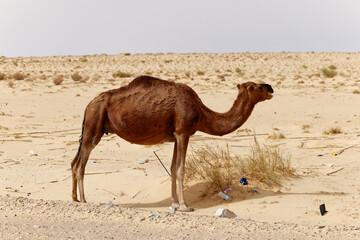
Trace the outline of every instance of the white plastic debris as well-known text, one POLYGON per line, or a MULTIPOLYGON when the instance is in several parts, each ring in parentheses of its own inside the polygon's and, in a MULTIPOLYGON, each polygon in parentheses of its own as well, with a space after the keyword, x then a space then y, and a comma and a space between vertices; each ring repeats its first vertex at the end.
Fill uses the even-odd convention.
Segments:
POLYGON ((149 160, 148 158, 140 158, 142 159, 138 159, 138 163, 140 164, 144 164, 150 161, 149 160))
POLYGON ((218 196, 224 200, 230 200, 230 199, 224 192, 220 192, 219 191, 218 196))
POLYGON ((38 156, 38 155, 34 150, 30 150, 30 152, 29 150, 30 156, 38 156))
POLYGON ((226 208, 221 208, 217 210, 215 214, 215 216, 219 217, 228 218, 235 218, 238 216, 235 213, 230 210, 226 208))

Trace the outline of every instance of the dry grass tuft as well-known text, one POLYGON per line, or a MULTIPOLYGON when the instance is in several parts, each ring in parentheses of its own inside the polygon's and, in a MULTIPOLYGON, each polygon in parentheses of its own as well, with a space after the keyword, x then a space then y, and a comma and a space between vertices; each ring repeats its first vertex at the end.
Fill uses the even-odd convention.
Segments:
POLYGON ((123 78, 127 78, 132 76, 132 74, 120 71, 117 71, 117 72, 113 74, 113 77, 117 78, 115 77, 123 78))
POLYGON ((338 74, 334 69, 322 68, 321 70, 324 76, 328 78, 332 78, 336 76, 338 74))
POLYGON ((6 75, 5 74, 0 72, 0 80, 5 80, 6 79, 6 75))
POLYGON ((16 80, 24 80, 25 76, 25 75, 19 72, 15 72, 17 73, 13 74, 13 78, 16 80))
MULTIPOLYGON (((360 94, 360 91, 359 90, 355 90, 351 93, 356 94, 360 94)), ((0 79, 1 79, 1 78, 0 77, 0 79)))
POLYGON ((323 131, 323 134, 326 135, 332 135, 341 134, 342 132, 342 131, 340 127, 332 127, 328 129, 323 131))
POLYGON ((197 75, 204 75, 206 73, 203 71, 197 71, 197 75))
POLYGON ((223 191, 227 187, 239 184, 239 180, 243 177, 247 178, 249 182, 252 186, 265 186, 270 188, 274 186, 281 186, 281 179, 284 177, 288 177, 295 176, 295 169, 290 166, 290 157, 284 157, 280 150, 276 147, 260 146, 255 137, 255 144, 253 145, 249 154, 242 157, 236 156, 232 156, 228 148, 224 149, 218 146, 214 147, 210 145, 206 145, 199 149, 193 151, 192 155, 189 156, 186 165, 186 175, 188 180, 199 180, 207 183, 209 192, 223 191))
POLYGON ((274 131, 273 134, 268 136, 268 139, 276 140, 283 139, 285 138, 284 134, 280 131, 274 131))
POLYGON ((56 76, 53 80, 53 83, 56 85, 61 85, 64 80, 63 76, 62 75, 58 75, 60 76, 56 76))
POLYGON ((72 81, 78 82, 82 82, 80 81, 84 78, 77 72, 73 74, 72 73, 71 78, 74 80, 72 81))

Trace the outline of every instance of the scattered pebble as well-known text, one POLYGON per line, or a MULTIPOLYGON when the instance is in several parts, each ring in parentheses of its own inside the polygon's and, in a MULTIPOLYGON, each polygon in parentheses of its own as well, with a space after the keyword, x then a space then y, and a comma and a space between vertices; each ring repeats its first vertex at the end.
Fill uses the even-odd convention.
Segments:
POLYGON ((140 158, 142 159, 138 159, 138 163, 140 164, 144 164, 149 162, 149 159, 147 158, 140 158))
POLYGON ((217 210, 215 214, 215 216, 219 217, 228 218, 235 218, 238 216, 235 213, 230 210, 226 208, 221 208, 217 210))

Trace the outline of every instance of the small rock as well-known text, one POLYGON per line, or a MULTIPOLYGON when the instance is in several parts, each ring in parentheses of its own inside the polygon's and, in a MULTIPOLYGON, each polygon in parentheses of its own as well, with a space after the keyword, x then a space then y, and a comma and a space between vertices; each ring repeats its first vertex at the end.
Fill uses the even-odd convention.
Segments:
POLYGON ((319 225, 318 228, 320 229, 325 228, 325 225, 319 225))
POLYGON ((147 218, 144 217, 139 220, 142 221, 143 221, 147 218))
POLYGON ((235 218, 238 216, 235 213, 230 210, 226 208, 221 208, 217 210, 215 214, 215 216, 219 217, 228 218, 235 218))
POLYGON ((140 158, 142 159, 138 159, 138 163, 140 164, 144 164, 150 161, 149 160, 148 158, 140 158))
POLYGON ((132 216, 130 215, 126 218, 131 219, 132 219, 132 216))
POLYGON ((40 225, 34 225, 34 228, 40 228, 40 225))

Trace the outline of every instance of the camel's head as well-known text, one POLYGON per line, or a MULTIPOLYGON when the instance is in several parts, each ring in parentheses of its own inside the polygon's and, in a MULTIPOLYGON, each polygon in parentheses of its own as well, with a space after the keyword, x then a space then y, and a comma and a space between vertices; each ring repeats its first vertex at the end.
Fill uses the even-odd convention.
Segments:
POLYGON ((236 86, 240 89, 238 90, 246 90, 251 101, 256 104, 256 103, 267 100, 271 99, 274 96, 272 95, 274 91, 271 86, 272 85, 266 84, 257 84, 253 82, 245 82, 247 83, 239 84, 236 86))

